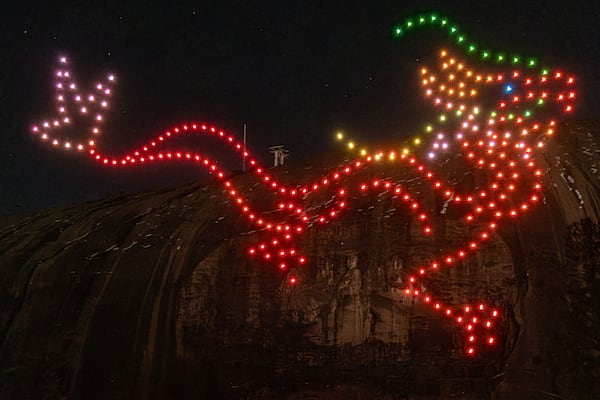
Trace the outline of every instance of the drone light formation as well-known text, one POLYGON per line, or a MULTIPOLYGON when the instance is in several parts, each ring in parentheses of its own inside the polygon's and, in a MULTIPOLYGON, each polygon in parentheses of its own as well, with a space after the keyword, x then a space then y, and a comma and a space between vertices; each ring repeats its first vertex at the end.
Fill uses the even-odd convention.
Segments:
POLYGON ((571 113, 576 97, 574 77, 558 70, 540 69, 536 59, 492 51, 469 41, 454 24, 436 14, 409 19, 394 30, 397 37, 420 26, 434 26, 446 31, 468 60, 462 60, 447 49, 440 49, 435 67, 423 67, 417 72, 424 96, 438 112, 437 117, 401 148, 372 152, 339 131, 335 137, 350 151, 358 151, 358 158, 304 185, 285 185, 265 169, 234 136, 208 123, 190 122, 174 126, 125 155, 104 154, 97 146, 115 81, 115 75, 109 75, 86 94, 80 90, 64 57, 59 58, 59 67, 55 73, 56 116, 42 121, 32 127, 32 131, 51 146, 83 152, 100 164, 111 168, 128 167, 167 161, 189 162, 198 165, 214 175, 239 211, 260 233, 259 237, 247 250, 247 256, 286 272, 287 284, 293 287, 301 281, 296 272, 310 261, 298 244, 298 240, 309 229, 331 223, 352 210, 353 199, 373 193, 389 195, 412 215, 424 237, 432 237, 435 231, 433 216, 410 188, 393 180, 374 177, 357 184, 348 179, 361 171, 367 175, 374 164, 385 162, 396 163, 422 179, 448 206, 458 212, 475 233, 456 248, 446 249, 443 255, 415 267, 403 280, 406 284, 401 294, 429 306, 463 332, 465 355, 472 357, 498 345, 499 310, 480 299, 466 305, 445 304, 428 289, 427 278, 443 269, 458 267, 471 255, 485 247, 502 221, 524 217, 542 198, 543 171, 535 163, 535 154, 556 131, 556 116, 571 113), (217 162, 200 153, 170 147, 173 138, 204 134, 223 141, 250 166, 252 172, 267 191, 278 198, 275 210, 265 208, 264 201, 256 204, 237 188, 217 162), (462 192, 439 176, 437 159, 450 154, 460 157, 472 171, 484 171, 489 178, 486 186, 472 192, 462 192), (319 193, 332 194, 329 200, 316 205, 307 205, 307 200, 319 193), (490 66, 481 70, 470 67, 471 62, 490 66))

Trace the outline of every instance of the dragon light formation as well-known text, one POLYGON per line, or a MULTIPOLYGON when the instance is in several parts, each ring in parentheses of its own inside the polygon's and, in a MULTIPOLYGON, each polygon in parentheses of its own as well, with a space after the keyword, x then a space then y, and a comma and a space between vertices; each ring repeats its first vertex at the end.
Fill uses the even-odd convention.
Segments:
POLYGON ((574 77, 560 70, 540 67, 536 59, 487 49, 473 42, 447 19, 433 13, 408 19, 394 29, 394 36, 401 37, 420 28, 438 29, 449 41, 448 47, 437 49, 432 66, 417 68, 424 101, 429 102, 438 113, 434 123, 426 124, 422 133, 404 140, 404 147, 372 152, 338 132, 337 137, 356 156, 353 161, 337 167, 316 180, 296 185, 284 184, 275 176, 276 170, 268 170, 259 164, 240 141, 222 129, 204 122, 185 122, 163 131, 147 142, 123 155, 104 153, 98 145, 116 78, 112 74, 86 92, 81 90, 65 57, 60 57, 54 74, 56 115, 33 125, 32 132, 51 147, 83 153, 100 165, 113 168, 141 166, 166 161, 188 162, 200 166, 216 177, 227 195, 257 233, 247 252, 248 256, 284 271, 287 286, 300 284, 300 275, 294 272, 311 262, 299 245, 299 239, 309 228, 334 222, 339 216, 353 212, 353 199, 371 193, 386 194, 409 210, 418 222, 422 235, 431 237, 435 231, 433 216, 421 199, 402 183, 373 175, 369 180, 358 182, 352 178, 360 171, 364 176, 377 163, 390 162, 421 178, 448 208, 460 214, 466 223, 473 226, 471 237, 465 237, 462 245, 444 249, 444 255, 412 267, 403 279, 403 294, 428 305, 443 318, 451 319, 464 335, 464 351, 467 356, 473 357, 496 347, 501 316, 489 299, 474 299, 470 304, 448 304, 435 297, 428 288, 426 277, 446 268, 460 268, 463 260, 484 249, 492 234, 504 220, 522 218, 542 200, 544 172, 536 164, 536 155, 556 133, 558 117, 573 111, 576 94, 574 77), (278 198, 275 212, 261 201, 251 200, 234 182, 218 162, 198 152, 179 148, 177 143, 192 135, 204 135, 220 139, 245 161, 268 195, 278 198), (486 186, 462 192, 460 186, 440 178, 444 171, 435 161, 446 153, 459 158, 467 169, 487 174, 486 186), (330 194, 328 201, 308 207, 306 203, 318 193, 330 194))

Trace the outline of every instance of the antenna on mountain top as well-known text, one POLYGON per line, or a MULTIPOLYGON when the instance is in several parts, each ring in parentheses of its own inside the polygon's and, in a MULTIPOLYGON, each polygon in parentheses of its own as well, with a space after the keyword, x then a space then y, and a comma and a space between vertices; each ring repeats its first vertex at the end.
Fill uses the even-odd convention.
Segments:
POLYGON ((246 158, 247 154, 246 145, 246 123, 244 123, 243 128, 243 151, 242 170, 244 172, 246 172, 246 158))
POLYGON ((278 146, 273 146, 269 147, 269 151, 274 155, 274 167, 281 165, 285 164, 284 163, 285 158, 289 156, 289 150, 285 149, 283 145, 276 145, 278 146))

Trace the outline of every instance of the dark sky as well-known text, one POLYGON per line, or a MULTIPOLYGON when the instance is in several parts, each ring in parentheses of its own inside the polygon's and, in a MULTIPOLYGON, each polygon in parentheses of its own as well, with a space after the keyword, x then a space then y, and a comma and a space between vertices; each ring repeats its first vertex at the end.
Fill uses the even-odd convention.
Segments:
MULTIPOLYGON (((169 5, 146 1, 82 1, 74 2, 22 2, 0 16, 0 38, 2 45, 0 92, 0 215, 7 214, 206 179, 206 175, 192 166, 129 171, 103 169, 88 158, 47 148, 29 133, 30 125, 51 111, 52 75, 57 56, 67 54, 82 85, 111 71, 117 75, 118 82, 100 147, 119 153, 135 147, 172 125, 192 120, 213 122, 240 136, 244 122, 248 124, 249 146, 265 163, 269 160, 268 145, 283 144, 291 150, 291 158, 299 160, 335 148, 333 133, 339 128, 365 140, 399 138, 411 132, 429 110, 425 102, 420 104, 414 79, 421 53, 434 52, 445 37, 419 33, 398 41, 391 36, 393 25, 418 12, 436 11, 455 21, 467 34, 492 48, 514 50, 572 70, 578 75, 583 100, 578 105, 578 118, 600 118, 600 84, 597 71, 600 66, 600 5, 593 1, 536 2, 496 1, 256 1, 173 2, 169 5)), ((197 143, 208 148, 205 153, 222 151, 217 145, 197 143)))

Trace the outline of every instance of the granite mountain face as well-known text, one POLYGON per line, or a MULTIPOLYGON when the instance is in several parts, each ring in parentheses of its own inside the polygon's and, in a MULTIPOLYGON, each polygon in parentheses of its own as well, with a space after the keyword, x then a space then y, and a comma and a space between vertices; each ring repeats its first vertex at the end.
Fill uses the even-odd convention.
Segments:
MULTIPOLYGON (((450 322, 403 292, 407 271, 470 236, 474 227, 444 208, 444 202, 421 181, 396 164, 383 163, 351 178, 350 185, 374 175, 405 182, 429 210, 436 228, 434 238, 423 236, 412 214, 392 196, 375 193, 359 196, 337 221, 308 229, 298 245, 307 256, 307 266, 283 271, 248 256, 247 248, 260 235, 232 205, 219 186, 192 184, 184 187, 121 197, 21 216, 4 217, 0 222, 0 397, 25 399, 164 398, 332 399, 547 398, 583 399, 600 397, 599 313, 600 309, 600 126, 589 121, 562 126, 556 139, 536 158, 546 172, 543 200, 523 218, 504 221, 485 247, 459 264, 428 279, 430 290, 446 301, 459 304, 481 298, 496 304, 502 314, 496 348, 473 358, 464 357, 464 337, 450 322), (288 283, 290 274, 299 277, 295 285, 288 283)), ((307 180, 336 165, 319 158, 308 165, 285 165, 272 173, 287 182, 307 180)), ((475 188, 486 182, 486 175, 471 174, 455 159, 445 159, 445 180, 475 188)), ((247 173, 233 178, 253 202, 276 205, 274 196, 260 189, 247 173)), ((315 207, 328 201, 328 192, 306 200, 315 207)))

